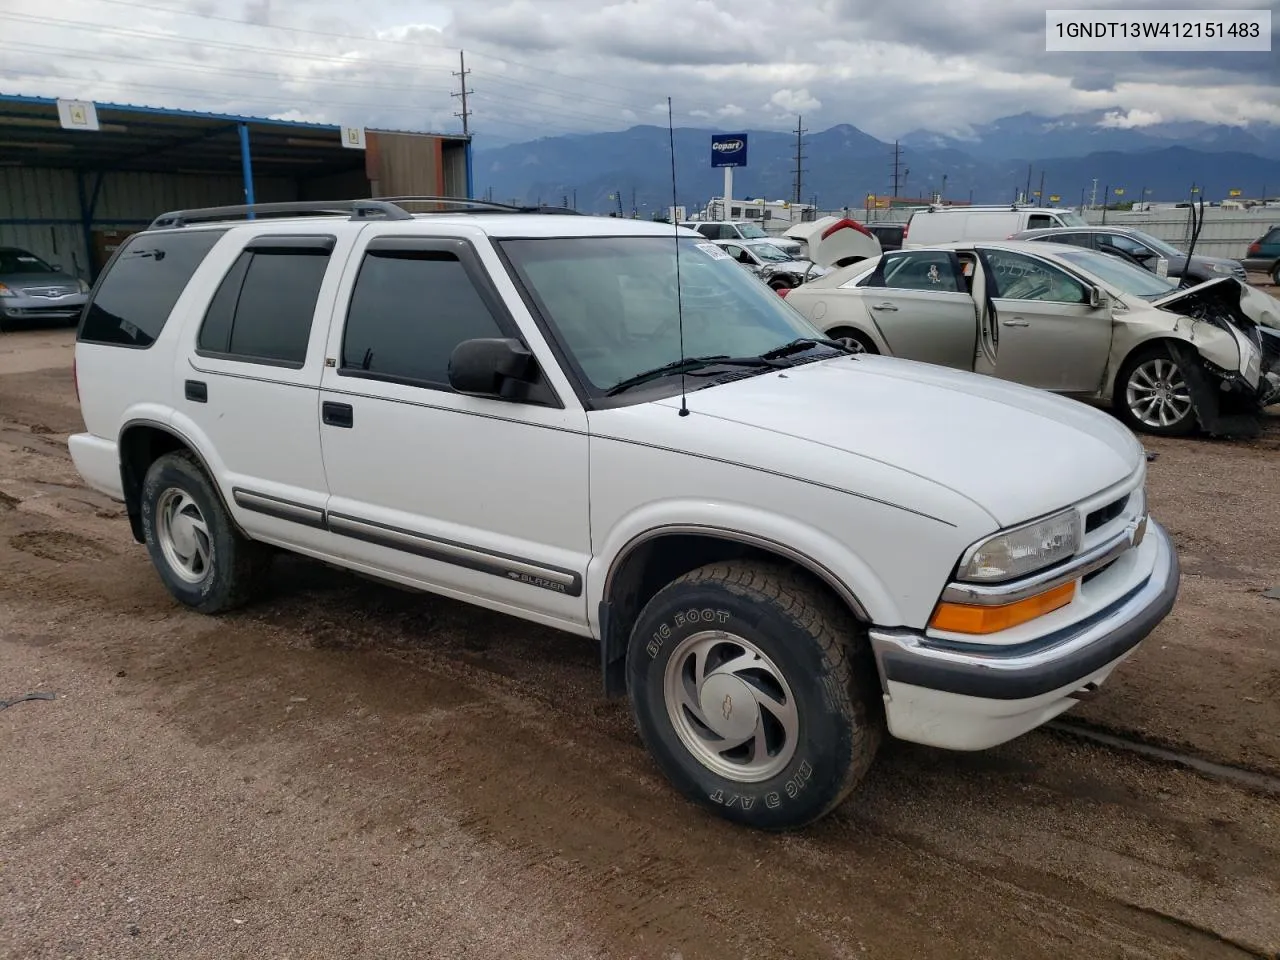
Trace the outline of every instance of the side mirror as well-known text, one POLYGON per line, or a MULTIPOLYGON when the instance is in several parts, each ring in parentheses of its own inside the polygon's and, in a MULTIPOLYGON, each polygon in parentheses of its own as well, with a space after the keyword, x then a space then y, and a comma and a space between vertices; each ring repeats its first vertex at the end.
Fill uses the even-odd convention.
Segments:
POLYGON ((52 263, 50 265, 53 271, 57 272, 61 272, 63 268, 61 263, 52 263))
POLYGON ((460 393, 503 398, 510 397, 515 384, 532 382, 536 379, 537 366, 532 353, 517 339, 491 338, 480 338, 464 341, 456 346, 449 360, 449 378, 451 386, 460 393))
POLYGON ((1106 304, 1106 295, 1101 289, 1095 286, 1090 286, 1088 290, 1089 298, 1089 304, 1092 309, 1100 309, 1106 304))

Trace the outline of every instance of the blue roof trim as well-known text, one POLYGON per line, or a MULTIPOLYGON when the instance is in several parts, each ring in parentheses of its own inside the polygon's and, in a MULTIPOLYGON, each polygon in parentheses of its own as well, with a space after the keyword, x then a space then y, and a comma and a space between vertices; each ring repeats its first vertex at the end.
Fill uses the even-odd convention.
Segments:
MULTIPOLYGON (((92 101, 96 108, 147 114, 178 116, 229 122, 274 125, 292 128, 340 132, 341 127, 337 125, 200 111, 99 101, 92 101)), ((7 94, 0 94, 0 103, 21 103, 56 107, 57 98, 7 94)))
MULTIPOLYGON (((100 101, 92 101, 96 108, 165 116, 177 116, 227 122, 278 126, 296 130, 308 130, 340 133, 342 129, 340 125, 211 112, 100 101)), ((49 106, 56 108, 57 98, 0 93, 0 103, 18 103, 49 106)), ((472 137, 458 133, 443 133, 428 131, 411 131, 367 127, 368 132, 403 133, 438 137, 442 139, 469 142, 472 137)))

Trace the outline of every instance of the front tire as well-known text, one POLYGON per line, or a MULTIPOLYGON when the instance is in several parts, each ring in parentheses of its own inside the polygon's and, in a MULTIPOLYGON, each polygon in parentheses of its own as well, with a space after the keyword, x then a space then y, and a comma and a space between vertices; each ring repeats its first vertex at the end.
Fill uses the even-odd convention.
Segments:
POLYGON ((236 529, 210 479, 192 454, 180 450, 160 457, 149 468, 144 479, 140 508, 144 537, 151 560, 169 592, 182 603, 204 613, 213 614, 233 610, 252 599, 264 577, 270 556, 263 546, 247 539, 236 529))
POLYGON ((831 330, 827 334, 831 339, 841 341, 859 353, 878 354, 879 352, 872 340, 864 333, 854 328, 842 327, 831 330))
POLYGON ((863 779, 879 747, 883 726, 875 669, 864 633, 845 608, 786 566, 740 562, 709 564, 680 578, 658 592, 639 615, 627 654, 628 689, 639 734, 669 781, 692 800, 730 820, 763 829, 790 829, 815 821, 831 811, 863 779))
POLYGON ((1114 390, 1114 404, 1120 418, 1133 430, 1160 436, 1179 437, 1188 436, 1196 430, 1198 421, 1190 387, 1190 378, 1185 368, 1188 361, 1162 344, 1156 343, 1139 349, 1126 361, 1117 378, 1114 390))

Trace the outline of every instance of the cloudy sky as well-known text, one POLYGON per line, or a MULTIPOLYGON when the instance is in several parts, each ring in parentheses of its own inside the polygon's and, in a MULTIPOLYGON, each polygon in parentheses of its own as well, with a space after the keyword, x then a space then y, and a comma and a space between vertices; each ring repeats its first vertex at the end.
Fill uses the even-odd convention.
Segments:
MULTIPOLYGON (((1108 107, 1132 124, 1179 120, 1280 123, 1280 42, 1268 53, 1103 53, 1086 55, 1044 52, 1045 8, 1030 0, 358 0, 0 0, 0 23, 6 39, 0 57, 0 92, 76 97, 404 129, 458 130, 458 50, 466 50, 473 130, 480 145, 564 133, 609 130, 666 120, 666 96, 673 96, 677 125, 723 128, 791 128, 800 112, 809 131, 849 122, 885 140, 919 128, 964 135, 972 125, 1026 110, 1052 115, 1108 107)), ((1233 0, 1232 6, 1272 10, 1273 32, 1280 32, 1280 0, 1233 0)), ((1127 9, 1217 5, 1124 0, 1127 9)), ((1074 8, 1122 6, 1118 0, 1074 0, 1074 8)))

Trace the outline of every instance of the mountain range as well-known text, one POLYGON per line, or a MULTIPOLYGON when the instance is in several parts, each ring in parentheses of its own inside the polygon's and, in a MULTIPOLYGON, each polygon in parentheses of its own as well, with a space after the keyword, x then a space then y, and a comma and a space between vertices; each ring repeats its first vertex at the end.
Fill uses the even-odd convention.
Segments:
MULTIPOLYGON (((939 190, 951 199, 990 203, 1013 200, 1019 191, 1038 191, 1043 176, 1044 196, 1059 195, 1063 204, 1076 204, 1096 193, 1100 203, 1108 186, 1125 190, 1112 200, 1155 200, 1185 200, 1194 182, 1207 200, 1223 199, 1235 188, 1245 196, 1280 195, 1280 126, 1253 125, 1248 128, 1191 121, 1147 123, 1116 109, 1054 117, 1020 114, 977 127, 965 138, 915 130, 899 139, 899 195, 924 198, 939 190)), ((642 217, 667 209, 672 195, 667 128, 643 125, 616 132, 563 135, 475 151, 474 174, 476 193, 506 202, 560 204, 566 200, 584 212, 605 212, 637 209, 642 217)), ((794 197, 797 137, 781 131, 676 129, 677 198, 692 211, 723 192, 723 172, 710 166, 710 139, 713 133, 747 133, 749 140, 748 166, 734 171, 734 197, 781 199, 794 197)), ((826 209, 863 205, 867 194, 892 194, 895 146, 845 123, 803 137, 802 199, 826 209)))

